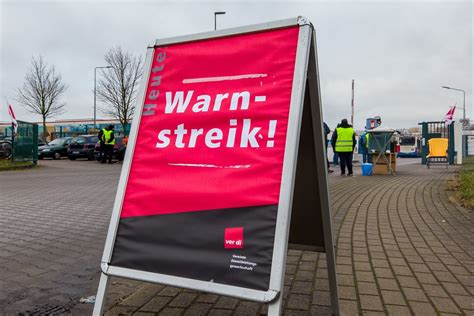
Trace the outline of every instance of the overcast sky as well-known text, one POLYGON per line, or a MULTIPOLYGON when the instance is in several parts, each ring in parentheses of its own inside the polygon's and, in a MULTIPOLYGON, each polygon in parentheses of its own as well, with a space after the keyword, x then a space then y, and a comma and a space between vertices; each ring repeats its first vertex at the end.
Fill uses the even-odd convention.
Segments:
MULTIPOLYGON (((466 112, 468 117, 473 117, 472 89, 473 83, 473 7, 471 1, 418 2, 408 1, 379 1, 363 2, 329 1, 296 2, 242 1, 104 1, 0 1, 0 121, 8 120, 5 98, 9 99, 19 119, 30 121, 40 121, 40 116, 28 113, 15 99, 17 87, 21 87, 32 57, 41 55, 62 74, 63 80, 69 87, 63 99, 67 104, 66 113, 53 119, 66 118, 93 118, 93 103, 94 67, 104 65, 104 54, 115 45, 143 58, 148 44, 159 38, 209 31, 214 28, 213 11, 227 11, 226 15, 218 16, 218 29, 259 23, 302 15, 308 17, 316 27, 324 118, 332 128, 344 117, 350 118, 351 80, 355 78, 355 128, 362 128, 367 117, 379 115, 386 126, 401 128, 415 126, 421 121, 442 120, 450 105, 457 104, 456 118, 462 118, 462 93, 440 88, 446 85, 466 90, 466 112)), ((99 111, 97 117, 105 117, 99 111)))

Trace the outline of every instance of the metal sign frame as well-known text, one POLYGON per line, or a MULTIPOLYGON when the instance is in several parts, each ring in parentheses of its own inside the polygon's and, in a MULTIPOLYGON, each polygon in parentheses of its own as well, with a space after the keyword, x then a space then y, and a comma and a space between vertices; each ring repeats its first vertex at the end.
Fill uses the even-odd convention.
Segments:
MULTIPOLYGON (((314 30, 310 22, 305 18, 300 17, 290 19, 230 29, 171 38, 156 41, 153 47, 148 47, 146 56, 144 74, 137 100, 137 106, 133 119, 129 138, 128 149, 125 155, 101 263, 101 275, 93 315, 101 315, 105 299, 109 276, 125 277, 142 281, 157 283, 235 297, 269 304, 268 315, 277 315, 281 314, 282 292, 285 272, 294 185, 301 125, 305 92, 307 85, 308 64, 313 65, 314 77, 310 81, 314 82, 317 77, 317 62, 315 54, 315 41, 314 30), (120 218, 121 211, 142 114, 144 110, 144 102, 153 60, 153 56, 155 48, 166 45, 272 30, 299 25, 299 31, 291 97, 288 119, 288 126, 278 207, 269 287, 269 291, 263 291, 228 285, 113 266, 109 264, 111 260, 120 218), (311 55, 313 60, 309 61, 311 55)), ((323 215, 324 224, 330 224, 324 230, 332 300, 334 314, 339 314, 335 268, 335 263, 332 240, 327 186, 321 194, 322 206, 327 206, 327 214, 323 215)), ((317 82, 317 97, 320 105, 319 82, 317 82)), ((326 177, 318 184, 328 186, 326 177)), ((322 123, 321 116, 313 114, 313 118, 317 118, 322 123)), ((325 159, 317 164, 323 163, 326 173, 326 164, 325 159)), ((315 142, 322 144, 322 139, 315 142)), ((311 94, 316 96, 313 88, 311 94)), ((314 126, 321 130, 322 126, 314 126)), ((318 170, 324 167, 319 166, 318 170)))

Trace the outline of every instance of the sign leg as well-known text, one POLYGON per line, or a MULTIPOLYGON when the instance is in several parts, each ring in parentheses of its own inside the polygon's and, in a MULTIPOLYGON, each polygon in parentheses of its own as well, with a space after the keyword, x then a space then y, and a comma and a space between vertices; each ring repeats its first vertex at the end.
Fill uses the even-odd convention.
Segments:
POLYGON ((102 315, 102 311, 104 306, 105 299, 109 278, 107 275, 102 272, 101 275, 98 290, 96 297, 96 299, 93 311, 93 316, 98 316, 102 315))
POLYGON ((283 292, 281 292, 277 299, 272 302, 269 304, 268 305, 268 316, 280 316, 282 313, 282 302, 283 292))

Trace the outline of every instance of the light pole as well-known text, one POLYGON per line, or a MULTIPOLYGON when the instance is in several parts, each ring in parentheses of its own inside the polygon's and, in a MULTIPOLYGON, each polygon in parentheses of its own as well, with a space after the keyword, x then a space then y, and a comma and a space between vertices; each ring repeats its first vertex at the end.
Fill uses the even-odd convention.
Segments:
POLYGON ((465 91, 461 89, 454 88, 446 86, 442 86, 442 88, 453 90, 459 91, 463 92, 463 124, 466 124, 464 123, 466 118, 465 105, 465 91))
POLYGON ((219 12, 214 12, 214 30, 217 30, 216 19, 217 15, 223 15, 227 13, 223 11, 217 11, 219 12))
POLYGON ((93 120, 94 130, 96 129, 96 73, 97 69, 110 68, 114 68, 111 66, 98 66, 100 67, 95 67, 94 74, 94 116, 93 120))

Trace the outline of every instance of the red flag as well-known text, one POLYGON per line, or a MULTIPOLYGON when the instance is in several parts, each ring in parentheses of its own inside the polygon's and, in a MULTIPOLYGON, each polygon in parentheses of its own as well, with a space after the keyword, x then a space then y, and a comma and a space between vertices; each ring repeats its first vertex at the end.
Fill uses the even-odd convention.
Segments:
POLYGON ((455 105, 451 107, 450 108, 446 114, 444 120, 446 125, 449 125, 453 121, 455 109, 456 109, 456 105, 455 105))
POLYGON ((12 123, 14 127, 14 131, 16 134, 18 125, 12 106, 9 103, 8 105, 8 110, 12 123))

